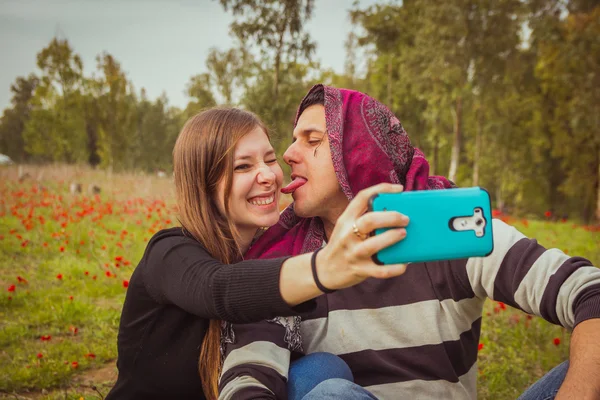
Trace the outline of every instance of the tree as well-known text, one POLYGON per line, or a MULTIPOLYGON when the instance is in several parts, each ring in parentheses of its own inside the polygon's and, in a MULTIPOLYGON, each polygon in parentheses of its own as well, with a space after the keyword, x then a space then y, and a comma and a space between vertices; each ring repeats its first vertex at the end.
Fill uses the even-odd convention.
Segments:
POLYGON ((315 49, 315 44, 311 41, 308 33, 304 29, 304 25, 311 17, 314 4, 314 0, 219 0, 226 11, 231 9, 234 16, 239 18, 231 24, 230 28, 234 35, 243 43, 254 43, 260 48, 263 59, 274 59, 272 85, 272 93, 274 102, 278 100, 282 69, 286 63, 298 63, 302 58, 309 60, 315 49))
POLYGON ((19 162, 27 161, 28 157, 25 147, 25 142, 23 136, 23 132, 26 124, 30 117, 31 107, 30 101, 40 80, 33 74, 31 74, 27 77, 18 77, 10 88, 13 95, 11 100, 12 108, 5 109, 0 120, 0 152, 4 153, 11 157, 14 161, 19 162))
POLYGON ((30 117, 25 126, 23 138, 25 142, 26 151, 42 160, 73 162, 83 161, 87 159, 86 135, 82 109, 83 71, 83 65, 80 57, 73 50, 67 40, 55 38, 37 56, 37 64, 41 71, 40 81, 30 102, 31 108, 30 117))
POLYGON ((97 57, 97 69, 103 75, 97 80, 99 92, 96 99, 99 107, 100 123, 98 134, 98 149, 102 167, 121 169, 133 168, 135 158, 130 156, 135 144, 135 111, 136 99, 132 88, 118 62, 107 52, 97 57))
POLYGON ((186 89, 187 94, 191 99, 184 111, 185 119, 188 119, 203 109, 215 106, 216 102, 211 90, 211 80, 209 74, 204 73, 204 74, 195 75, 190 80, 186 89))

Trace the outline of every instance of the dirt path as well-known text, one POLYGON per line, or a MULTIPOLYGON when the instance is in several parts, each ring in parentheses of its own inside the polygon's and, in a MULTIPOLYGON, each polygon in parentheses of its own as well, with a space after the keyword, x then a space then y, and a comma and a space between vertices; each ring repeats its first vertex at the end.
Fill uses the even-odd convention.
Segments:
POLYGON ((97 369, 87 370, 81 374, 74 376, 69 385, 65 387, 57 389, 14 393, 0 393, 0 399, 39 400, 56 397, 58 395, 63 395, 65 399, 67 394, 72 395, 76 394, 85 397, 85 399, 101 399, 106 396, 117 378, 117 371, 115 361, 111 361, 97 369))

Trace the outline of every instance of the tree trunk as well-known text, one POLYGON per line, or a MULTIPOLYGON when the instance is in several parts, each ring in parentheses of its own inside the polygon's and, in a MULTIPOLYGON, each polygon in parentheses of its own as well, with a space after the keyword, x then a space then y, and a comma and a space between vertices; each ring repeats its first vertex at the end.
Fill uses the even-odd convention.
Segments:
POLYGON ((433 156, 431 166, 431 172, 430 170, 431 175, 436 175, 434 174, 438 171, 439 153, 439 116, 437 116, 435 120, 434 133, 433 156))
POLYGON ((596 218, 600 223, 600 145, 597 150, 598 159, 597 160, 597 166, 596 183, 595 181, 596 189, 596 218))
POLYGON ((387 103, 388 107, 392 108, 392 74, 393 68, 392 61, 392 57, 393 56, 389 55, 387 69, 387 103))
POLYGON ((276 51, 275 63, 274 80, 274 101, 276 101, 278 97, 278 89, 280 77, 280 70, 281 60, 283 45, 283 41, 285 33, 285 26, 284 28, 280 28, 280 32, 279 41, 276 51))
POLYGON ((482 145, 483 117, 483 110, 481 106, 478 110, 477 119, 477 123, 476 138, 474 159, 473 172, 473 186, 479 186, 479 165, 482 145))
POLYGON ((456 176, 459 162, 461 139, 462 98, 459 96, 456 101, 455 105, 454 116, 455 121, 454 126, 453 142, 452 155, 450 167, 448 177, 451 181, 456 182, 456 176))

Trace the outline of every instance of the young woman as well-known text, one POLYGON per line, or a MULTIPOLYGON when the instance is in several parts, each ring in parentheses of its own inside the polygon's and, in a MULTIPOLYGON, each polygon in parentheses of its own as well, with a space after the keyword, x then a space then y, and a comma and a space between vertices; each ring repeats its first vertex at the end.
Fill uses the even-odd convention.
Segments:
MULTIPOLYGON (((251 246, 261 227, 271 226, 279 221, 278 197, 283 175, 270 142, 265 125, 252 113, 234 108, 214 108, 192 117, 180 133, 173 152, 176 191, 181 227, 163 230, 153 236, 131 278, 121 317, 118 339, 118 380, 106 399, 216 399, 221 361, 220 345, 222 320, 238 323, 248 323, 278 316, 291 316, 315 307, 313 299, 328 289, 338 289, 354 285, 369 277, 386 278, 403 274, 405 265, 378 267, 371 260, 371 254, 403 238, 396 229, 361 242, 362 250, 351 257, 345 249, 356 245, 351 215, 342 215, 339 221, 345 229, 313 258, 311 253, 290 258, 244 261, 242 256, 251 246)), ((390 212, 365 218, 364 231, 382 227, 403 226, 402 215, 390 212)), ((375 193, 402 191, 401 186, 386 184, 367 189, 357 195, 348 208, 366 211, 368 198, 375 193)))

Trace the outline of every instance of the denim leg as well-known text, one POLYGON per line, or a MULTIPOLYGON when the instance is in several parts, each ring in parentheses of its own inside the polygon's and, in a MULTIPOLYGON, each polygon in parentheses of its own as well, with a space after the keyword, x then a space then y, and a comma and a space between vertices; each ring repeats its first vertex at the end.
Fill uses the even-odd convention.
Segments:
POLYGON ((329 379, 319 384, 305 396, 301 400, 318 400, 323 399, 338 400, 336 399, 345 400, 378 400, 375 396, 365 389, 358 385, 350 381, 343 379, 335 379, 329 379))
POLYGON ((517 400, 549 400, 554 399, 565 378, 569 366, 569 362, 565 361, 550 371, 526 390, 517 400))
POLYGON ((288 400, 300 400, 314 388, 322 382, 334 378, 338 378, 352 382, 354 379, 351 371, 347 364, 339 357, 330 353, 320 352, 307 355, 297 360, 292 363, 289 370, 288 387, 288 400))

